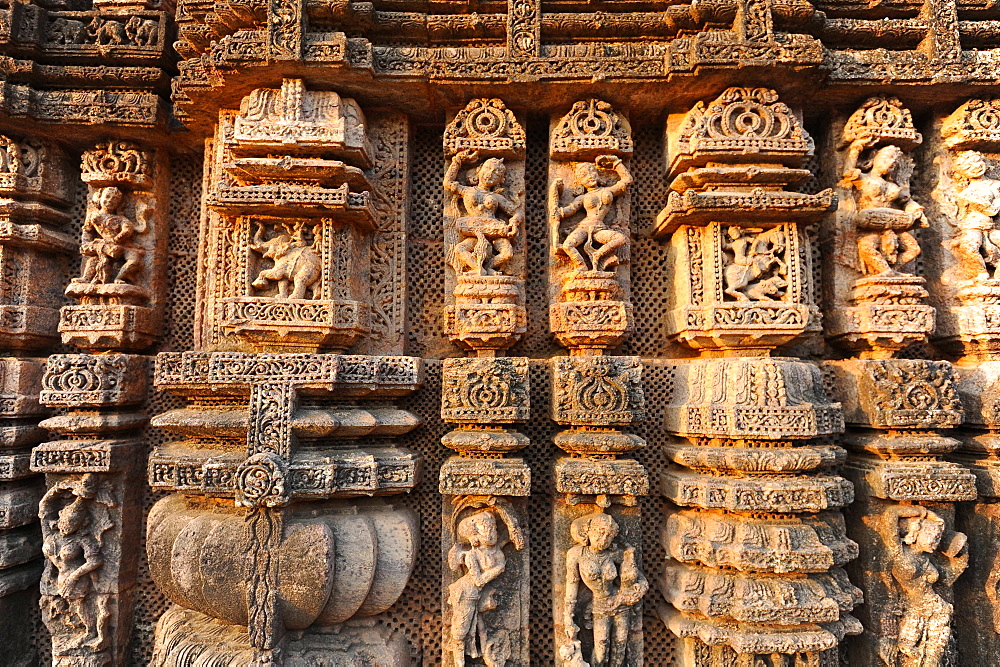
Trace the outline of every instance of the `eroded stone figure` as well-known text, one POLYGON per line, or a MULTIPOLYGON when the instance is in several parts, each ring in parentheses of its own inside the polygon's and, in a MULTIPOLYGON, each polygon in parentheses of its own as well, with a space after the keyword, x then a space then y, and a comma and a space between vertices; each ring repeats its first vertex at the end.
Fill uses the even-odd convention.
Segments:
POLYGON ((734 225, 728 227, 723 244, 724 250, 729 254, 724 271, 725 294, 737 300, 763 301, 780 299, 788 285, 787 277, 788 267, 783 258, 786 242, 783 231, 779 228, 765 230, 758 228, 745 229, 734 225))
POLYGON ((89 473, 76 480, 67 480, 51 486, 40 503, 39 511, 43 532, 43 553, 46 559, 43 587, 42 607, 46 617, 46 622, 53 634, 54 647, 62 654, 76 650, 101 651, 108 643, 108 624, 110 617, 105 596, 97 594, 100 571, 105 563, 103 551, 103 535, 114 526, 106 507, 112 503, 97 474, 89 473), (65 631, 55 632, 54 625, 65 625, 65 631))
MULTIPOLYGON (((560 246, 559 251, 568 257, 576 270, 581 273, 589 271, 602 272, 612 269, 623 261, 629 239, 622 231, 607 224, 607 219, 613 210, 616 199, 627 191, 633 182, 633 178, 620 157, 609 155, 597 156, 593 163, 587 162, 580 163, 575 170, 575 182, 584 191, 565 206, 557 206, 553 213, 560 222, 582 210, 585 217, 574 226, 560 246), (614 170, 618 177, 617 182, 609 186, 601 186, 600 169, 614 170)), ((553 201, 559 202, 565 185, 560 178, 553 182, 553 201)))
POLYGON ((315 243, 310 244, 305 237, 306 230, 304 220, 293 224, 280 224, 275 226, 274 235, 269 239, 265 239, 265 225, 262 223, 257 226, 251 246, 253 250, 261 254, 263 258, 273 261, 273 266, 261 269, 252 284, 253 289, 267 290, 276 285, 278 298, 305 299, 307 293, 317 282, 321 275, 321 262, 319 254, 314 249, 315 243))
POLYGON ((106 284, 133 284, 141 267, 145 251, 133 243, 134 236, 146 232, 145 222, 136 222, 119 212, 126 196, 118 187, 109 186, 98 189, 95 193, 83 227, 80 251, 84 258, 82 275, 73 279, 73 283, 106 284), (116 273, 115 266, 119 261, 120 265, 116 273))
POLYGON ((499 541, 496 520, 492 512, 480 512, 466 517, 459 522, 457 530, 458 542, 450 549, 448 557, 449 567, 454 571, 464 571, 463 575, 449 586, 449 603, 452 607, 452 634, 454 663, 455 667, 465 667, 466 657, 483 658, 486 665, 502 667, 506 660, 494 661, 489 630, 481 616, 481 612, 490 610, 496 607, 491 585, 506 569, 506 559, 499 541))
POLYGON ((571 536, 576 545, 568 550, 566 561, 567 568, 564 607, 566 637, 558 650, 564 664, 588 664, 592 667, 619 667, 626 664, 628 636, 633 623, 634 609, 648 590, 648 583, 638 566, 634 547, 621 547, 615 543, 619 533, 619 526, 613 517, 602 512, 595 512, 576 519, 571 524, 571 536), (593 628, 593 649, 589 661, 581 662, 580 627, 593 628), (589 601, 582 605, 587 596, 581 594, 581 583, 585 593, 589 593, 589 601))
POLYGON ((842 185, 853 191, 856 208, 854 220, 859 233, 858 250, 864 272, 869 275, 896 275, 899 269, 915 259, 920 253, 920 247, 911 230, 928 225, 922 206, 910 197, 910 179, 912 164, 901 148, 894 145, 881 146, 867 159, 862 158, 865 151, 875 146, 875 139, 863 136, 850 144, 844 167, 842 185))
POLYGON ((885 517, 889 527, 886 541, 892 565, 891 570, 893 578, 899 583, 905 599, 895 647, 882 648, 880 652, 884 661, 890 665, 898 664, 904 667, 936 667, 943 663, 951 633, 950 625, 953 608, 935 589, 935 585, 949 586, 966 569, 968 558, 966 535, 954 532, 947 545, 941 546, 946 527, 945 522, 940 516, 921 506, 897 505, 888 510, 885 517), (892 659, 893 648, 898 652, 898 659, 892 659), (939 551, 943 558, 934 558, 939 551))
POLYGON ((507 170, 502 158, 491 157, 484 161, 475 172, 472 186, 459 183, 458 176, 463 166, 476 163, 479 159, 478 151, 462 150, 453 157, 444 179, 444 188, 460 201, 466 214, 456 219, 456 230, 461 239, 453 248, 450 263, 457 273, 483 276, 503 274, 503 269, 513 256, 513 242, 523 221, 517 198, 508 196, 503 186, 507 178, 507 170), (497 216, 503 212, 509 217, 506 221, 497 216))
POLYGON ((970 150, 961 152, 954 158, 953 171, 956 178, 966 184, 957 194, 957 235, 952 239, 945 241, 945 245, 953 252, 959 263, 962 275, 973 280, 996 279, 1000 261, 1000 231, 996 227, 996 217, 1000 212, 1000 181, 986 177, 989 165, 982 153, 970 150))

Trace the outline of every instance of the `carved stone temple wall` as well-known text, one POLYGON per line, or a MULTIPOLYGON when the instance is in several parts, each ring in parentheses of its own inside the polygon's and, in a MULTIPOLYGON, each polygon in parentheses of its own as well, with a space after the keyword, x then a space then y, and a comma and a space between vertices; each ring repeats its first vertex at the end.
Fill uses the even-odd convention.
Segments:
POLYGON ((306 2, 291 0, 0 0, 0 666, 317 667, 329 665, 807 667, 1000 665, 1000 26, 1000 9, 987 0, 614 0, 306 2))

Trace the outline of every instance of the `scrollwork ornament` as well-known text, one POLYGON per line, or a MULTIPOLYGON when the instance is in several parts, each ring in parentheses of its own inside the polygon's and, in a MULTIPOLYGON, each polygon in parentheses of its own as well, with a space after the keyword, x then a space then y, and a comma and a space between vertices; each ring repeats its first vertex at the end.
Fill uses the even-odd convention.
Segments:
POLYGON ((288 504, 289 499, 286 481, 287 465, 283 459, 271 452, 261 452, 252 455, 242 462, 236 473, 237 494, 236 499, 237 506, 254 508, 261 507, 281 507, 288 504))

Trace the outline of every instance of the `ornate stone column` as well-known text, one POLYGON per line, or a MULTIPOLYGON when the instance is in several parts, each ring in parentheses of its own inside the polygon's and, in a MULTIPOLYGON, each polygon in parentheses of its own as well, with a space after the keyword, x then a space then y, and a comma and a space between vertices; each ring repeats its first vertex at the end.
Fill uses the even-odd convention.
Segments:
POLYGON ((55 144, 32 137, 0 136, 0 276, 0 349, 5 356, 0 359, 0 614, 5 620, 0 637, 0 663, 18 665, 33 659, 36 647, 31 646, 32 615, 26 611, 37 604, 37 587, 41 570, 41 538, 37 521, 38 503, 45 489, 41 479, 30 467, 30 448, 45 439, 45 432, 37 424, 48 411, 38 400, 45 360, 30 357, 58 341, 58 313, 65 262, 77 243, 63 231, 71 218, 67 210, 74 196, 65 155, 55 144))
POLYGON ((1000 279, 1000 254, 997 250, 996 216, 1000 211, 1000 185, 996 172, 1000 150, 1000 103, 991 99, 971 99, 949 116, 935 121, 928 152, 935 157, 930 176, 937 181, 927 208, 928 220, 943 242, 926 247, 930 297, 937 309, 937 323, 933 336, 935 343, 958 358, 954 367, 956 388, 964 413, 964 426, 954 434, 960 444, 953 459, 965 465, 976 476, 976 502, 956 504, 955 526, 968 536, 968 571, 955 582, 955 634, 963 656, 988 656, 1000 651, 1000 569, 995 546, 1000 538, 1000 441, 996 438, 1000 423, 997 401, 1000 384, 1000 279))
POLYGON ((887 665, 946 665, 952 614, 952 583, 967 565, 966 535, 954 531, 954 502, 975 498, 974 478, 961 466, 943 459, 959 442, 937 432, 959 425, 963 415, 949 362, 894 358, 909 345, 925 341, 934 328, 934 309, 926 303, 925 280, 912 271, 920 252, 916 229, 927 226, 927 215, 910 190, 914 164, 909 152, 922 141, 906 108, 895 98, 877 97, 867 100, 844 124, 837 155, 839 207, 826 244, 833 252, 823 268, 830 317, 826 333, 831 342, 857 354, 859 358, 823 363, 835 395, 842 402, 849 431, 845 439, 851 451, 845 472, 855 485, 858 500, 847 510, 848 534, 860 544, 861 557, 848 569, 865 590, 868 603, 858 613, 866 631, 850 648, 851 659, 865 661, 876 655, 887 665))
POLYGON ((444 663, 460 667, 469 663, 529 665, 529 610, 530 578, 529 550, 525 540, 526 502, 531 486, 530 469, 521 457, 506 457, 529 445, 528 438, 509 427, 530 417, 527 358, 496 356, 519 340, 526 326, 524 274, 525 270, 524 131, 514 114, 498 99, 474 99, 449 122, 444 135, 444 151, 449 163, 445 176, 446 318, 452 341, 474 352, 474 357, 450 358, 443 361, 442 419, 459 426, 443 437, 442 444, 458 453, 445 461, 440 470, 440 491, 443 495, 442 571, 444 663))
POLYGON ((830 438, 844 430, 840 405, 828 401, 818 367, 791 357, 771 356, 774 349, 820 327, 812 280, 810 227, 835 205, 832 191, 804 195, 791 189, 811 174, 803 166, 815 148, 796 115, 769 89, 729 88, 716 99, 668 120, 671 190, 666 207, 658 218, 656 234, 669 240, 673 274, 673 308, 668 325, 676 337, 700 352, 700 358, 675 363, 673 396, 665 409, 666 430, 678 436, 665 451, 672 464, 662 476, 662 492, 674 507, 662 534, 669 561, 659 587, 670 606, 660 610, 664 622, 683 641, 679 661, 682 665, 768 664, 836 664, 838 641, 862 629, 850 613, 861 597, 842 567, 857 555, 857 546, 847 538, 841 509, 854 498, 850 484, 829 469, 846 457, 830 438))
POLYGON ((641 665, 643 660, 642 599, 649 588, 642 569, 642 538, 637 497, 648 494, 648 474, 628 453, 646 445, 640 437, 619 430, 646 417, 640 358, 606 355, 632 331, 629 264, 632 177, 627 164, 634 149, 628 120, 600 99, 576 102, 567 114, 552 121, 550 133, 549 194, 549 280, 550 330, 569 351, 569 356, 552 358, 552 420, 569 428, 556 435, 555 444, 568 454, 555 463, 556 493, 553 522, 553 600, 557 658, 561 665, 641 665))
MULTIPOLYGON (((414 391, 423 381, 419 358, 343 353, 396 345, 392 331, 380 326, 377 343, 372 331, 372 246, 377 229, 398 235, 405 227, 404 206, 375 202, 400 189, 387 174, 406 181, 405 151, 393 150, 392 132, 407 130, 403 117, 380 113, 377 153, 371 149, 372 126, 356 102, 331 91, 310 91, 301 79, 285 79, 279 88, 257 88, 244 98, 239 110, 221 109, 215 137, 206 150, 207 187, 201 235, 197 351, 162 353, 157 357, 156 386, 186 398, 189 406, 156 416, 153 424, 183 437, 154 450, 147 469, 152 488, 174 492, 154 505, 148 520, 147 548, 153 580, 174 604, 157 624, 153 665, 187 665, 193 660, 222 665, 282 665, 318 651, 338 662, 402 664, 410 659, 409 643, 380 617, 401 595, 413 566, 419 538, 415 513, 380 497, 409 492, 420 480, 421 457, 395 445, 392 439, 420 425, 418 417, 392 406, 392 399, 414 391)), ((379 303, 383 317, 394 312, 379 303)))
POLYGON ((81 240, 82 269, 66 288, 66 294, 81 303, 61 308, 59 328, 64 344, 80 347, 87 353, 49 356, 40 400, 46 405, 65 409, 67 413, 44 420, 41 426, 67 438, 43 443, 32 451, 31 470, 46 473, 47 490, 39 505, 46 562, 41 585, 41 607, 44 620, 52 635, 53 664, 88 666, 122 664, 126 659, 131 628, 137 561, 132 555, 139 547, 141 517, 141 461, 144 446, 138 434, 148 419, 138 407, 146 399, 148 358, 127 352, 140 351, 154 342, 161 328, 167 243, 166 194, 169 176, 165 155, 129 143, 110 139, 83 153, 81 175, 89 190, 81 240))

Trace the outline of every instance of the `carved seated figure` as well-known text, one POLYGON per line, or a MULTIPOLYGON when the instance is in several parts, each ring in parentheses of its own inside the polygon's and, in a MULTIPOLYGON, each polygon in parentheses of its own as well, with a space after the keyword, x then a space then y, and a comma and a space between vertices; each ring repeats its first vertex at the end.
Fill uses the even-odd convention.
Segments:
POLYGON ((125 194, 117 187, 110 186, 101 188, 95 192, 83 226, 80 251, 84 258, 82 275, 71 280, 75 284, 104 285, 112 284, 123 285, 134 285, 138 273, 141 269, 145 251, 132 243, 133 237, 146 231, 145 222, 138 223, 119 213, 125 194), (120 262, 119 268, 115 272, 115 266, 120 262))
POLYGON ((915 227, 928 225, 922 206, 911 199, 909 182, 912 166, 904 153, 897 145, 882 146, 867 160, 861 160, 863 152, 875 146, 875 138, 865 137, 851 142, 844 167, 842 186, 853 190, 855 207, 854 221, 859 234, 858 251, 864 273, 868 275, 885 276, 899 276, 898 269, 912 261, 920 254, 920 247, 912 232, 915 227))
POLYGON ((305 299, 307 293, 318 281, 321 275, 321 260, 313 245, 305 240, 305 221, 300 221, 292 225, 280 224, 275 226, 275 235, 269 239, 264 239, 265 227, 263 223, 258 224, 251 246, 253 250, 261 254, 263 258, 273 260, 273 267, 261 269, 252 283, 252 287, 262 291, 270 289, 272 284, 276 285, 278 299, 305 299))
POLYGON ((608 155, 597 156, 594 163, 585 162, 578 165, 575 171, 575 182, 583 191, 564 207, 559 204, 564 185, 561 179, 556 179, 553 183, 554 216, 557 224, 583 210, 585 216, 573 227, 556 251, 567 256, 577 273, 602 273, 613 272, 615 267, 626 260, 629 240, 624 232, 607 224, 607 218, 614 208, 616 199, 625 193, 633 182, 633 178, 619 157, 608 155), (602 186, 599 169, 613 169, 618 176, 618 181, 610 186, 602 186))
POLYGON ((458 176, 462 166, 478 162, 480 154, 471 150, 464 150, 454 156, 444 178, 444 187, 464 209, 465 215, 457 218, 455 228, 461 240, 452 248, 449 263, 459 275, 483 276, 504 275, 505 266, 514 255, 513 243, 523 222, 523 214, 519 210, 519 199, 505 195, 503 187, 507 177, 507 171, 502 158, 490 158, 484 161, 475 172, 473 186, 459 183, 458 176), (498 217, 498 213, 505 213, 509 217, 506 221, 498 217))
POLYGON ((954 238, 945 241, 945 246, 950 249, 958 261, 960 274, 966 279, 976 281, 997 280, 1000 267, 1000 231, 996 227, 996 217, 1000 212, 1000 181, 985 176, 989 166, 984 156, 976 151, 963 151, 956 156, 953 166, 955 176, 966 183, 965 187, 957 193, 957 214, 956 225, 958 232, 954 238))
POLYGON ((787 245, 782 229, 774 228, 766 231, 759 228, 744 229, 734 225, 727 228, 723 246, 729 255, 724 270, 725 294, 738 301, 774 301, 782 298, 788 285, 787 276, 788 268, 783 256, 787 245))
POLYGON ((455 571, 464 571, 463 575, 449 586, 449 603, 452 607, 451 630, 453 659, 455 667, 464 667, 467 656, 474 658, 483 658, 487 665, 503 665, 506 661, 495 662, 489 630, 480 617, 481 612, 490 610, 496 606, 489 585, 506 570, 506 558, 499 542, 496 520, 493 513, 487 511, 473 514, 462 519, 456 528, 458 542, 451 547, 448 556, 449 567, 455 571))
POLYGON ((578 518, 572 522, 570 529, 572 539, 577 544, 568 550, 566 557, 567 571, 564 604, 564 623, 567 635, 559 650, 559 654, 570 656, 578 653, 580 626, 593 628, 593 648, 588 664, 592 667, 621 667, 626 664, 629 636, 633 623, 635 609, 648 589, 648 582, 638 567, 634 547, 621 548, 615 543, 620 529, 614 518, 602 512, 596 512, 578 518), (590 603, 586 605, 583 619, 577 616, 581 582, 590 594, 590 603))

